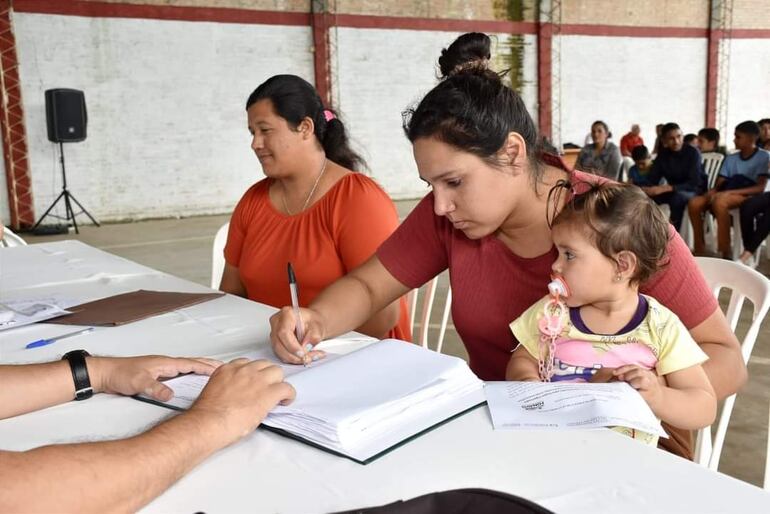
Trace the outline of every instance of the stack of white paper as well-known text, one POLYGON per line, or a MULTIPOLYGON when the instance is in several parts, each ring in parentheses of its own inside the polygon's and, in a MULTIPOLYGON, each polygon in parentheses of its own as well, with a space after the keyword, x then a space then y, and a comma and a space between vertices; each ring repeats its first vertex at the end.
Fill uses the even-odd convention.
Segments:
MULTIPOLYGON (((297 398, 292 405, 274 409, 263 422, 267 425, 286 430, 294 434, 345 454, 355 454, 396 430, 422 419, 427 413, 455 403, 457 399, 476 394, 475 404, 483 402, 482 384, 461 359, 429 351, 415 345, 393 340, 386 340, 357 351, 324 365, 308 369, 287 379, 297 390, 297 398)), ((427 427, 423 426, 411 433, 418 432, 427 427)))
MULTIPOLYGON (((395 340, 384 340, 342 356, 332 354, 308 367, 282 365, 287 380, 296 390, 296 399, 290 406, 277 406, 264 420, 264 424, 359 461, 365 461, 414 435, 484 402, 483 384, 461 359, 433 352, 416 345, 395 340)), ((174 390, 175 397, 165 404, 177 408, 190 408, 209 378, 189 375, 170 380, 165 383, 174 390)), ((275 362, 275 358, 264 350, 244 356, 252 359, 268 357, 275 362)))

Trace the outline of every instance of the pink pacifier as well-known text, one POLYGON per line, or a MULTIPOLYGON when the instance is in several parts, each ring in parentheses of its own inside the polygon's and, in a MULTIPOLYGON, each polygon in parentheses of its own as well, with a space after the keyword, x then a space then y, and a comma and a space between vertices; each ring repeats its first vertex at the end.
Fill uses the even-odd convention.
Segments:
POLYGON ((559 276, 552 276, 552 281, 547 285, 551 298, 544 304, 543 314, 538 323, 540 338, 538 362, 539 374, 542 381, 549 382, 553 374, 553 366, 556 341, 563 331, 566 325, 568 317, 568 309, 562 298, 570 297, 570 290, 565 280, 559 276))

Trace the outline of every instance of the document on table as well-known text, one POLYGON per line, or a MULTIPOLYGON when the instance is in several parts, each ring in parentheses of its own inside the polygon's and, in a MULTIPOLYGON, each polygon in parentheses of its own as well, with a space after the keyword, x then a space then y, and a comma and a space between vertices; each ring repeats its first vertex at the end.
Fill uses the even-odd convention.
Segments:
MULTIPOLYGON (((263 420, 263 425, 272 430, 361 463, 367 463, 407 440, 484 403, 483 384, 470 370, 464 360, 434 352, 413 344, 395 340, 384 340, 344 355, 330 355, 308 367, 282 365, 286 379, 296 390, 296 400, 290 405, 277 407, 263 420)), ((186 409, 194 402, 207 382, 209 377, 187 375, 164 382, 174 391, 174 399, 160 404, 177 409, 186 409)), ((276 359, 268 347, 245 357, 276 359)))
POLYGON ((597 383, 570 383, 558 382, 552 383, 530 382, 486 382, 485 393, 495 429, 555 430, 585 429, 615 426, 621 426, 667 437, 660 423, 640 394, 625 382, 597 383))
POLYGON ((10 329, 48 320, 71 313, 61 307, 61 302, 55 298, 42 298, 40 299, 16 300, 4 300, 0 301, 0 331, 10 329))

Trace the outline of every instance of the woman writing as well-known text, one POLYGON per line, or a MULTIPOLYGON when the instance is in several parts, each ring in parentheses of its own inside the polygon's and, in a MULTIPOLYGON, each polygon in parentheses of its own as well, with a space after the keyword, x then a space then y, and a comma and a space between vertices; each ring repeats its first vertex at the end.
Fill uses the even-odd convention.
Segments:
MULTIPOLYGON (((433 189, 370 260, 325 290, 308 308, 300 311, 307 330, 303 344, 348 331, 379 309, 448 268, 453 292, 453 322, 468 351, 471 369, 483 380, 503 380, 511 349, 517 343, 506 325, 544 295, 557 254, 548 224, 549 214, 560 209, 569 195, 548 194, 562 189, 561 184, 601 180, 590 174, 565 169, 560 159, 538 151, 536 129, 520 97, 481 61, 456 60, 461 54, 454 44, 444 51, 439 62, 446 78, 424 97, 405 122, 405 132, 411 142, 420 176, 433 189)), ((672 230, 666 250, 667 267, 649 280, 641 290, 677 314, 709 359, 703 366, 719 398, 734 393, 748 376, 736 340, 682 239, 672 230)), ((294 335, 295 317, 286 307, 271 319, 271 341, 277 356, 288 362, 302 362, 295 354, 302 349, 294 335)), ((672 434, 673 452, 692 457, 690 433, 672 434)), ((489 37, 477 33, 470 42, 466 37, 464 52, 471 46, 479 58, 489 52, 489 37)))
MULTIPOLYGON (((274 306, 291 304, 287 276, 287 263, 291 262, 298 282, 300 305, 306 306, 327 286, 369 258, 399 223, 394 205, 387 195, 372 179, 351 170, 363 164, 362 159, 350 149, 343 124, 329 111, 324 109, 319 96, 311 85, 299 77, 291 75, 277 75, 267 80, 250 95, 246 105, 248 129, 252 135, 252 147, 267 178, 253 185, 239 202, 232 216, 225 251, 226 264, 220 287, 223 291, 274 306)), ((395 297, 357 324, 356 329, 371 336, 411 339, 405 301, 395 297)))

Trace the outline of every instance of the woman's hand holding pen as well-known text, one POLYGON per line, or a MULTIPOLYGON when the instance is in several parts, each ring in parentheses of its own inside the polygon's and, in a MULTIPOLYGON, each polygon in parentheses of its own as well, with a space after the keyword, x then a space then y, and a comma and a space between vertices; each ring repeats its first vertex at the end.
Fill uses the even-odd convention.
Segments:
POLYGON ((304 308, 299 308, 304 334, 302 341, 298 341, 296 334, 297 320, 293 307, 284 307, 270 318, 271 331, 270 338, 274 353, 284 362, 294 364, 305 364, 323 358, 326 354, 322 351, 313 349, 323 338, 325 331, 322 317, 312 309, 304 308))

